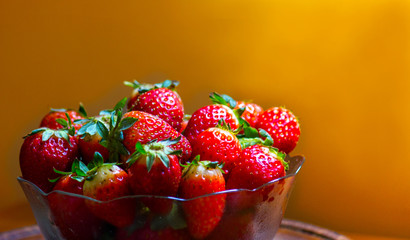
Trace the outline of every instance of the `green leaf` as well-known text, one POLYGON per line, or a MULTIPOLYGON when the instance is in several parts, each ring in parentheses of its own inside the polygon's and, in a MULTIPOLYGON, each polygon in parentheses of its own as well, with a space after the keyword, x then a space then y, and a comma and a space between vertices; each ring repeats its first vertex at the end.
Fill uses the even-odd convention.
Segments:
POLYGON ((63 118, 60 118, 56 119, 56 122, 63 126, 63 127, 67 127, 68 126, 68 122, 64 119, 63 118))
POLYGON ((146 164, 148 172, 151 172, 149 171, 153 168, 152 167, 155 160, 155 155, 153 154, 148 154, 146 157, 146 164))
POLYGON ((44 131, 42 135, 42 141, 47 141, 53 134, 54 136, 54 131, 49 129, 48 129, 44 131))
POLYGON ((263 129, 259 129, 259 133, 261 137, 265 138, 265 141, 262 143, 266 146, 272 146, 274 142, 273 139, 269 133, 263 129))
POLYGON ((157 156, 159 157, 161 161, 164 165, 165 166, 168 168, 170 167, 170 161, 167 155, 163 152, 158 152, 157 156))
POLYGON ((72 122, 71 118, 66 111, 65 115, 68 121, 68 125, 66 126, 71 127, 72 126, 72 122))
POLYGON ((119 110, 121 110, 125 107, 127 100, 126 96, 125 98, 124 98, 117 103, 114 108, 114 111, 119 110))
POLYGON ((125 130, 133 126, 136 121, 137 123, 138 119, 137 118, 129 117, 122 119, 119 125, 120 132, 121 131, 125 130))
POLYGON ((252 127, 248 127, 244 128, 244 133, 246 137, 250 138, 254 138, 259 137, 259 134, 258 130, 252 127))
POLYGON ((72 127, 68 129, 68 134, 72 136, 76 135, 75 134, 75 129, 72 125, 72 127))
POLYGON ((89 170, 88 168, 83 162, 76 159, 73 164, 72 167, 72 172, 76 174, 78 176, 86 177, 89 170))
POLYGON ((84 124, 90 122, 90 119, 76 119, 72 122, 75 124, 84 124))
POLYGON ((67 142, 71 144, 70 140, 69 139, 69 135, 67 131, 57 131, 56 134, 59 134, 61 138, 65 139, 67 142))
POLYGON ((140 142, 137 142, 135 146, 135 151, 140 153, 144 155, 147 155, 147 153, 144 148, 140 142))
POLYGON ((93 161, 95 166, 98 167, 103 165, 104 161, 103 157, 102 156, 99 152, 95 152, 94 155, 93 161))
POLYGON ((63 108, 58 109, 54 108, 50 108, 50 112, 65 112, 68 110, 63 108))
POLYGON ((96 128, 98 133, 103 139, 107 139, 109 134, 109 130, 107 128, 102 122, 98 121, 97 120, 96 128))
POLYGON ((87 113, 82 103, 80 102, 79 106, 79 110, 78 111, 82 117, 87 117, 87 113))
POLYGON ((212 92, 209 97, 210 97, 210 100, 215 104, 217 104, 228 105, 228 104, 224 98, 219 94, 215 92, 212 92))
POLYGON ((103 116, 106 115, 111 115, 111 113, 115 111, 112 110, 103 110, 99 112, 99 115, 103 116))
POLYGON ((106 148, 108 148, 108 141, 103 139, 103 140, 100 141, 99 144, 106 148))
POLYGON ((80 136, 85 134, 85 132, 86 134, 88 129, 93 123, 94 125, 94 123, 90 121, 84 125, 77 131, 77 135, 81 135, 80 136))
POLYGON ((63 175, 68 175, 72 173, 70 172, 66 172, 58 170, 54 168, 53 167, 53 171, 58 174, 63 175))
POLYGON ((238 119, 243 119, 244 122, 245 120, 245 122, 247 121, 242 118, 241 117, 243 113, 246 109, 245 107, 241 107, 243 108, 238 108, 233 110, 233 111, 235 115, 238 119))
POLYGON ((237 103, 233 98, 228 95, 224 94, 221 95, 221 96, 225 101, 226 102, 227 102, 232 109, 236 107, 237 103))
POLYGON ((28 137, 36 134, 47 130, 49 128, 41 127, 43 128, 39 128, 34 130, 22 138, 26 138, 28 137))
POLYGON ((48 179, 49 182, 54 183, 58 181, 61 177, 59 177, 52 179, 48 179))
POLYGON ((133 82, 125 81, 123 82, 125 86, 127 86, 131 87, 135 89, 140 87, 141 84, 137 81, 135 79, 133 82))
POLYGON ((78 181, 79 182, 83 182, 86 178, 86 176, 71 176, 72 179, 78 181))

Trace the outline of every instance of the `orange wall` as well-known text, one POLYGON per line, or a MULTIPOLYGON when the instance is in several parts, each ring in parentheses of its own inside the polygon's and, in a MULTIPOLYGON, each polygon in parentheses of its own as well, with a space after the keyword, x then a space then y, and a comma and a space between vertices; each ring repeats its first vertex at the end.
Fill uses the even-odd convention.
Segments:
POLYGON ((331 1, 319 0, 269 1, 265 0, 243 1, 239 0, 181 1, 68 1, 42 0, 36 1, 0 0, 0 33, 1 125, 0 152, 3 164, 0 170, 0 189, 9 193, 0 199, 0 209, 25 200, 15 178, 19 175, 18 154, 22 136, 35 127, 50 107, 77 107, 80 100, 95 114, 99 108, 108 108, 130 90, 121 85, 123 80, 151 81, 171 78, 181 81, 180 91, 188 113, 207 103, 207 94, 212 91, 230 94, 238 99, 252 99, 266 108, 279 105, 288 107, 298 115, 302 125, 302 135, 295 153, 305 154, 307 160, 299 176, 288 209, 286 217, 309 222, 336 230, 378 234, 410 238, 410 176, 407 172, 410 167, 410 81, 409 77, 410 3, 404 0, 331 1))

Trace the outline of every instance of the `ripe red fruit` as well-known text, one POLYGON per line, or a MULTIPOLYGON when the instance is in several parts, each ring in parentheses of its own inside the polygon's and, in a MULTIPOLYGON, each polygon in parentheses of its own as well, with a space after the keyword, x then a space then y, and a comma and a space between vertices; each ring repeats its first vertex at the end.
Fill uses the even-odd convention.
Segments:
MULTIPOLYGON (((52 129, 61 129, 65 127, 58 122, 57 119, 63 119, 67 121, 68 121, 66 114, 70 117, 72 122, 73 121, 79 119, 84 119, 82 115, 79 113, 73 110, 59 109, 52 109, 49 113, 44 116, 40 124, 40 127, 44 127, 52 129)), ((80 124, 73 124, 74 128, 78 131, 80 129, 82 125, 80 124)))
POLYGON ((89 171, 94 171, 94 174, 90 177, 88 177, 84 183, 83 190, 83 195, 102 201, 102 203, 90 200, 86 200, 86 203, 90 210, 93 214, 117 227, 125 227, 129 225, 133 222, 136 212, 134 199, 124 199, 114 200, 112 199, 133 195, 130 186, 128 174, 126 172, 116 165, 110 164, 102 164, 102 158, 100 154, 99 158, 99 162, 94 169, 89 171))
POLYGON ((175 130, 180 131, 184 115, 184 109, 182 101, 178 93, 174 91, 176 86, 177 86, 179 82, 167 80, 162 83, 154 85, 151 89, 143 88, 144 89, 139 89, 139 93, 133 102, 127 103, 132 106, 129 110, 134 110, 143 111, 159 117, 171 125, 175 130))
POLYGON ((238 101, 236 106, 234 109, 246 108, 245 109, 241 116, 241 117, 248 122, 251 127, 255 127, 256 125, 258 116, 263 113, 263 108, 257 104, 248 102, 238 101))
POLYGON ((87 135, 82 138, 78 138, 78 143, 81 155, 84 162, 84 163, 88 164, 92 160, 95 153, 95 152, 99 152, 103 157, 107 161, 109 157, 109 153, 108 149, 101 145, 100 142, 102 138, 101 137, 97 132, 96 134, 92 135, 87 135))
POLYGON ((84 120, 84 124, 77 132, 78 138, 78 142, 80 153, 82 157, 82 161, 87 164, 93 160, 95 152, 99 152, 103 157, 106 162, 109 157, 109 149, 99 143, 102 141, 102 137, 97 129, 98 127, 98 123, 104 124, 108 130, 109 128, 108 124, 110 116, 106 115, 104 116, 100 116, 88 118, 84 120))
POLYGON ((55 183, 50 182, 49 179, 53 179, 60 176, 52 169, 56 169, 62 171, 69 169, 74 160, 78 155, 78 150, 76 138, 68 134, 66 130, 53 130, 45 128, 41 128, 34 131, 26 137, 20 150, 20 154, 19 158, 22 175, 23 178, 32 182, 45 192, 51 191, 55 183))
MULTIPOLYGON (((138 142, 136 148, 137 149, 127 162, 131 165, 128 170, 131 187, 134 194, 139 195, 172 196, 176 196, 181 178, 181 169, 177 158, 174 154, 174 150, 169 147, 179 141, 179 139, 174 140, 154 141, 144 145, 138 142)), ((142 201, 154 212, 158 214, 164 215, 171 211, 172 207, 172 200, 156 198, 155 199, 149 198, 142 201)))
POLYGON ((227 106, 218 104, 210 105, 201 108, 194 112, 191 117, 188 123, 184 133, 189 142, 193 145, 198 135, 203 131, 209 128, 217 126, 218 122, 222 119, 229 125, 232 130, 236 130, 239 126, 239 122, 233 110, 227 106))
MULTIPOLYGON (((103 222, 92 214, 86 206, 84 198, 73 196, 55 192, 52 192, 48 197, 50 208, 54 222, 59 229, 64 239, 80 239, 78 240, 94 239, 98 238, 99 229, 103 226, 103 222)), ((70 174, 59 179, 53 189, 54 190, 59 190, 65 192, 83 195, 83 183, 73 179, 70 174)))
POLYGON ((274 149, 257 144, 258 145, 253 145, 244 149, 235 163, 232 169, 227 182, 227 189, 255 189, 268 182, 286 175, 283 156, 274 149))
POLYGON ((300 133, 300 127, 298 121, 292 112, 287 109, 280 107, 274 107, 267 110, 259 116, 256 126, 257 129, 262 128, 270 134, 274 142, 272 146, 287 154, 291 152, 296 146, 299 139, 300 133))
POLYGON ((232 168, 234 163, 242 151, 240 143, 234 133, 222 127, 212 127, 200 133, 192 146, 192 155, 195 156, 200 155, 202 160, 216 161, 220 163, 224 163, 223 169, 227 175, 232 168))
MULTIPOLYGON (((211 233, 218 224, 222 216, 225 206, 226 194, 218 194, 210 196, 203 197, 183 202, 182 205, 186 218, 188 230, 191 236, 196 239, 203 239, 211 233)), ((189 199, 225 190, 225 181, 221 171, 216 162, 202 161, 198 162, 199 158, 195 158, 183 171, 183 175, 181 181, 179 192, 181 198, 189 199)))
POLYGON ((183 163, 190 158, 192 150, 190 145, 186 138, 182 136, 179 132, 174 129, 167 123, 163 120, 155 116, 145 112, 137 111, 132 111, 124 114, 124 117, 130 117, 138 119, 132 126, 127 129, 123 131, 124 137, 123 144, 131 154, 135 152, 135 146, 138 141, 142 144, 145 144, 155 139, 161 141, 170 138, 175 139, 181 136, 181 140, 177 143, 170 146, 173 150, 182 150, 182 154, 178 157, 183 163))

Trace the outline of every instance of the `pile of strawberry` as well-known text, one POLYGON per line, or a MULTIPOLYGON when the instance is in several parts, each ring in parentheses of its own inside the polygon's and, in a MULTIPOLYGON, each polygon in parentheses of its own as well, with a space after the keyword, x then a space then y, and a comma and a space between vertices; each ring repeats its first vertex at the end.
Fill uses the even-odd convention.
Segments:
POLYGON ((35 184, 48 195, 48 199, 54 222, 66 239, 98 239, 97 233, 103 228, 114 228, 118 239, 206 239, 215 230, 225 210, 227 199, 226 194, 217 194, 206 197, 197 197, 230 189, 254 189, 268 182, 286 175, 287 163, 284 157, 296 147, 300 133, 299 124, 295 116, 286 108, 274 107, 264 111, 258 104, 247 102, 237 102, 227 95, 210 94, 211 104, 200 108, 191 115, 185 115, 182 101, 175 89, 179 82, 167 80, 158 84, 141 84, 136 81, 124 83, 135 88, 130 99, 124 98, 115 105, 113 109, 101 111, 98 116, 88 116, 83 106, 77 111, 61 109, 54 109, 42 119, 40 127, 26 136, 20 152, 20 165, 23 178, 35 184), (52 191, 57 190, 86 196, 100 201, 94 201, 84 198, 75 198, 52 191), (185 201, 178 207, 166 196, 196 200, 185 201), (142 198, 120 198, 132 195, 148 195, 142 198))

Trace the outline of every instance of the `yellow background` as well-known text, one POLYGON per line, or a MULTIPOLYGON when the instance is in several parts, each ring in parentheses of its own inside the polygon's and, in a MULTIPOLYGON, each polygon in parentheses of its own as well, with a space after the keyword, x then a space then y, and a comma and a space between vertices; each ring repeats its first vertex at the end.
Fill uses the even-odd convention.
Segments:
POLYGON ((188 113, 208 103, 207 95, 212 91, 229 94, 237 99, 252 99, 266 108, 273 106, 287 106, 300 118, 302 133, 300 142, 293 154, 304 154, 306 158, 287 210, 286 217, 312 223, 338 231, 402 237, 410 237, 410 104, 409 53, 410 29, 410 2, 403 0, 347 0, 343 1, 307 0, 263 0, 243 1, 239 0, 179 1, 112 1, 0 0, 0 34, 1 126, 0 151, 2 164, 0 170, 0 210, 27 203, 15 179, 20 173, 18 167, 18 152, 24 135, 37 126, 50 107, 65 107, 76 108, 81 100, 93 115, 100 109, 112 107, 115 101, 130 93, 130 89, 122 85, 123 80, 158 81, 169 78, 181 81, 179 91, 188 113))

